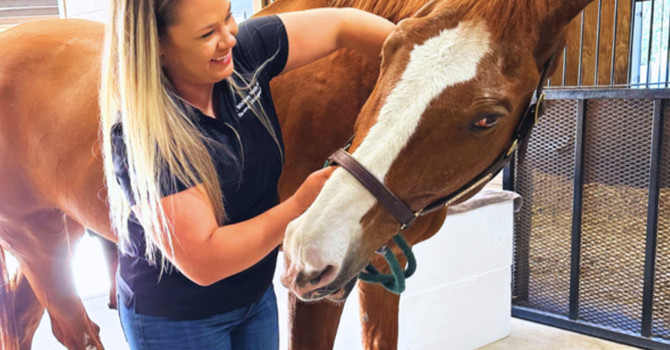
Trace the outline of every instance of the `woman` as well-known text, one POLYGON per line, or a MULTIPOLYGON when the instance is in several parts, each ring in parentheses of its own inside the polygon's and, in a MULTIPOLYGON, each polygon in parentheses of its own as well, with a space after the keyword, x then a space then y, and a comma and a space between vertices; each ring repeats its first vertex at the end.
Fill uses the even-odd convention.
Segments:
POLYGON ((119 237, 121 251, 117 279, 120 317, 126 338, 132 349, 278 349, 277 307, 272 284, 277 252, 287 224, 309 207, 332 170, 322 170, 310 175, 293 196, 278 205, 277 184, 283 162, 283 142, 269 91, 269 82, 273 77, 313 61, 345 46, 377 56, 394 25, 382 18, 353 9, 319 9, 248 20, 239 29, 230 13, 230 0, 113 0, 105 47, 100 98, 105 171, 112 220, 119 237))

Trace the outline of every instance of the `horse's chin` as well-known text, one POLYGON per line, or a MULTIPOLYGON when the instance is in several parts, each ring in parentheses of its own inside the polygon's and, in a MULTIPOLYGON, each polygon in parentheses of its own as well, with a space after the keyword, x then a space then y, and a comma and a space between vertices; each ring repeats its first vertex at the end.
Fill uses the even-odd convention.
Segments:
POLYGON ((312 290, 305 291, 300 294, 288 284, 287 286, 300 300, 308 302, 313 301, 318 301, 323 299, 327 299, 334 302, 343 302, 351 292, 357 281, 360 273, 369 264, 369 260, 361 258, 359 254, 348 254, 349 258, 345 260, 335 278, 327 284, 312 290))
POLYGON ((344 302, 353 289, 353 288, 356 284, 357 280, 357 276, 345 284, 345 286, 334 293, 326 297, 328 300, 339 303, 340 302, 344 302))
POLYGON ((339 303, 344 302, 353 289, 357 281, 357 275, 341 287, 337 289, 333 289, 326 287, 321 288, 301 295, 296 296, 303 301, 311 302, 318 301, 324 299, 328 300, 332 302, 339 303))

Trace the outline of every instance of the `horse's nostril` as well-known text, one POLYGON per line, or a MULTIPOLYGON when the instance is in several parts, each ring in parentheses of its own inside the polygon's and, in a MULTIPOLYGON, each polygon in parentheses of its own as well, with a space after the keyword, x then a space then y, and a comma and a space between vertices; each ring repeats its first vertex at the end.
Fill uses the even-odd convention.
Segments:
POLYGON ((303 271, 299 272, 296 279, 296 283, 300 288, 304 288, 308 283, 313 285, 317 285, 321 281, 323 277, 330 273, 335 267, 329 264, 327 267, 320 271, 315 271, 310 273, 306 273, 303 271))
POLYGON ((311 284, 318 284, 321 279, 321 275, 318 276, 311 280, 310 281, 311 284))

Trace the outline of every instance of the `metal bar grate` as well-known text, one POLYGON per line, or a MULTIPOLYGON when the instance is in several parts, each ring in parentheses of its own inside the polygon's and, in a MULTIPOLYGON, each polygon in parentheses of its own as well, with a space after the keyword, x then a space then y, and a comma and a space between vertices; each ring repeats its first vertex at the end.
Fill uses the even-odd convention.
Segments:
POLYGON ((659 195, 656 254, 656 265, 654 282, 652 332, 654 336, 670 339, 670 292, 670 249, 670 206, 670 106, 668 100, 665 100, 664 109, 664 124, 662 136, 661 167, 659 182, 660 189, 659 195))
POLYGON ((569 319, 576 320, 579 316, 579 296, 581 256, 583 199, 584 187, 584 163, 586 103, 586 100, 578 100, 575 155, 575 169, 573 193, 572 229, 571 246, 570 296, 569 313, 569 319))
POLYGON ((670 213, 670 135, 667 104, 670 96, 669 90, 610 89, 586 91, 548 91, 547 111, 532 135, 524 163, 515 162, 514 189, 524 197, 524 205, 515 218, 514 313, 522 317, 630 344, 652 348, 670 348, 670 218, 662 213, 670 213))
POLYGON ((515 228, 515 283, 514 288, 515 304, 536 308, 545 311, 567 316, 568 312, 570 280, 570 239, 571 235, 574 170, 574 130, 576 123, 577 102, 563 100, 561 101, 547 101, 547 109, 540 124, 535 128, 528 149, 533 151, 526 154, 524 162, 516 164, 515 188, 524 198, 524 204, 516 217, 515 228))
POLYGON ((582 243, 580 274, 580 300, 579 319, 633 333, 639 332, 641 326, 642 292, 646 228, 651 122, 653 111, 653 101, 615 99, 611 100, 590 100, 587 104, 588 114, 586 124, 583 207, 582 218, 582 243))
POLYGON ((658 99, 654 101, 652 134, 651 138, 649 188, 645 256, 644 285, 643 296, 642 321, 642 335, 647 337, 652 335, 652 317, 653 299, 656 256, 658 211, 660 164, 660 156, 662 144, 661 140, 663 123, 662 105, 662 101, 658 99))

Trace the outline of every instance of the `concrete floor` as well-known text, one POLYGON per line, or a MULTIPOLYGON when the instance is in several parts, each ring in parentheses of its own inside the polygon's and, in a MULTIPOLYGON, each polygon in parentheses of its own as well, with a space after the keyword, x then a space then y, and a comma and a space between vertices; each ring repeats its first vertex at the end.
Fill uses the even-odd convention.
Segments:
MULTIPOLYGON (((519 319, 511 318, 511 335, 492 344, 479 348, 479 350, 533 350, 537 349, 548 350, 583 349, 596 350, 615 350, 636 349, 636 348, 615 343, 519 319)), ((99 295, 86 298, 84 302, 90 316, 101 328, 102 341, 108 350, 129 350, 121 330, 116 312, 106 309, 106 295, 99 295)), ((55 350, 64 349, 51 334, 48 316, 44 318, 34 338, 33 349, 40 350, 55 350)), ((346 350, 360 348, 358 341, 359 337, 357 325, 353 325, 349 322, 343 322, 340 328, 335 350, 346 350)), ((344 319, 352 320, 345 314, 344 319)), ((280 302, 285 299, 279 297, 280 302)), ((446 345, 444 349, 450 349, 446 345)))
POLYGON ((603 350, 614 350, 637 349, 637 348, 603 340, 596 338, 543 325, 536 323, 514 318, 512 318, 511 329, 511 335, 501 340, 478 349, 480 350, 506 350, 529 349, 555 350, 576 349, 603 350))

